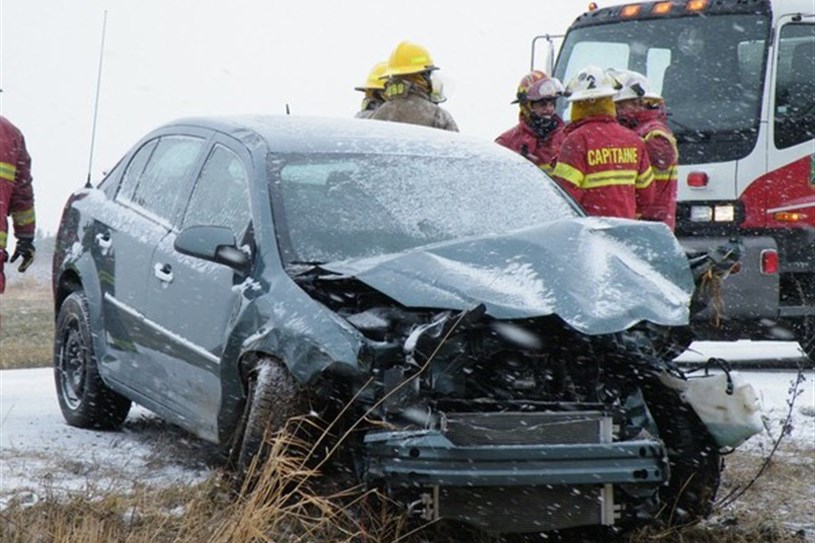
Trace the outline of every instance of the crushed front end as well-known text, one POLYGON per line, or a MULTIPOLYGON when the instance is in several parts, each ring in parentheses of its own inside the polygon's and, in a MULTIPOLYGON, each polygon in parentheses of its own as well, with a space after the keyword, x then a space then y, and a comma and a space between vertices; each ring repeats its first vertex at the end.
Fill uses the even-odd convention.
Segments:
POLYGON ((355 392, 359 416, 369 422, 357 443, 358 475, 368 486, 381 488, 416 516, 429 521, 446 519, 464 522, 490 533, 529 533, 584 526, 613 525, 656 518, 660 502, 657 495, 670 477, 669 457, 637 384, 637 366, 645 362, 630 359, 635 336, 628 333, 596 338, 577 333, 555 316, 511 322, 489 318, 482 305, 467 311, 407 310, 353 280, 331 282, 331 294, 323 298, 366 337, 360 360, 368 379, 355 392), (607 350, 616 348, 624 354, 610 356, 607 350))

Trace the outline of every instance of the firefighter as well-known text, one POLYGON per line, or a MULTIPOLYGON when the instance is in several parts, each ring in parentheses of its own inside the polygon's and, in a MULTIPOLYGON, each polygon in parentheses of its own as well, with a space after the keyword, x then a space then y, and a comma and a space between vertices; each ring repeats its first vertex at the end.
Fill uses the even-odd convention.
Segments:
POLYGON ((370 118, 373 114, 385 101, 384 95, 385 81, 382 76, 387 67, 387 62, 383 61, 374 65, 371 69, 364 85, 354 88, 358 91, 364 92, 364 96, 362 102, 360 110, 355 115, 356 118, 370 118))
POLYGON ((643 208, 641 219, 665 222, 673 232, 676 221, 676 206, 678 175, 678 151, 675 138, 667 123, 666 109, 663 98, 650 90, 649 82, 643 74, 629 70, 610 70, 610 74, 623 86, 614 97, 618 121, 623 125, 633 130, 644 140, 654 175, 654 199, 652 204, 643 208))
POLYGON ((553 176, 590 215, 630 218, 638 218, 642 210, 651 205, 653 198, 653 174, 644 143, 637 134, 617 123, 613 99, 620 85, 604 70, 595 66, 587 66, 570 80, 564 92, 571 104, 571 123, 564 128, 564 138, 556 160, 553 176))
POLYGON ((21 259, 18 270, 24 273, 32 263, 35 256, 34 238, 35 228, 34 198, 30 172, 31 159, 26 149, 24 138, 20 130, 4 117, 0 115, 0 294, 5 288, 4 263, 9 259, 6 250, 8 238, 8 223, 7 216, 11 215, 16 241, 15 250, 10 259, 12 263, 21 259))
POLYGON ((458 128, 451 114, 436 103, 444 96, 440 93, 433 93, 433 81, 430 73, 437 69, 428 51, 420 45, 404 41, 395 48, 390 57, 383 77, 387 79, 384 92, 386 101, 371 117, 373 119, 423 125, 457 132, 458 128))
POLYGON ((520 154, 540 167, 548 174, 552 173, 554 160, 563 138, 564 123, 555 110, 556 101, 563 91, 562 83, 557 78, 551 78, 541 71, 535 70, 524 76, 518 86, 515 100, 510 103, 519 104, 519 121, 517 125, 501 134, 495 141, 500 144, 520 154))

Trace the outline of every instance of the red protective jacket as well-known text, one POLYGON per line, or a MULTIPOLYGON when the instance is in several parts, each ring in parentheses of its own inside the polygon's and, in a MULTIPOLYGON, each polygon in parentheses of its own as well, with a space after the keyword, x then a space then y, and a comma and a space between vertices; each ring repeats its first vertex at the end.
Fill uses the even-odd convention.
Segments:
POLYGON ((667 127, 665 113, 660 109, 649 109, 630 114, 620 119, 621 123, 631 128, 644 140, 654 174, 654 199, 651 205, 645 206, 642 210, 642 219, 664 222, 674 231, 676 222, 676 207, 678 176, 678 151, 675 138, 671 130, 667 127))
POLYGON ((553 176, 583 207, 589 215, 629 218, 637 218, 643 209, 653 203, 653 174, 647 152, 641 138, 632 131, 620 125, 614 117, 609 115, 595 115, 572 123, 565 128, 565 136, 559 152, 553 176))
POLYGON ((19 239, 33 239, 36 227, 35 220, 33 191, 30 172, 31 160, 26 148, 23 134, 6 117, 0 116, 0 294, 5 290, 5 279, 3 268, 8 240, 8 222, 7 217, 11 214, 15 236, 19 239))
POLYGON ((496 142, 520 154, 538 166, 550 175, 553 173, 555 158, 564 138, 564 123, 560 117, 556 115, 557 128, 543 139, 528 125, 522 114, 519 114, 519 123, 514 127, 504 132, 496 138, 496 142))

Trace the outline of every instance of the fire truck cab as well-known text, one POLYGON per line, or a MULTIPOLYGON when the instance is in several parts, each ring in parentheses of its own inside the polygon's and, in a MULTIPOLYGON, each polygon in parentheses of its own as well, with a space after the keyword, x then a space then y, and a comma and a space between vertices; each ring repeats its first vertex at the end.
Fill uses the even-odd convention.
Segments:
MULTIPOLYGON (((626 4, 589 11, 576 18, 563 39, 552 73, 565 83, 586 65, 631 69, 646 74, 653 89, 664 97, 669 113, 668 122, 676 138, 680 156, 676 235, 688 252, 705 251, 737 238, 744 248, 739 269, 722 284, 721 305, 698 314, 692 324, 696 339, 797 339, 810 357, 815 361, 815 4, 810 0, 672 0, 626 4)), ((568 120, 565 100, 559 107, 568 120)))

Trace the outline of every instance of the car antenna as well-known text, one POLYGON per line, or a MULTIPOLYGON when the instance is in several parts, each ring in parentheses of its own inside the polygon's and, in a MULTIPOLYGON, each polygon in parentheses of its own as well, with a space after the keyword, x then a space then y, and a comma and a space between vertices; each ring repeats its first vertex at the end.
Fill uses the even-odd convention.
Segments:
POLYGON ((97 119, 101 81, 103 59, 106 27, 107 9, 104 13, 100 51, 95 101, 94 109, 89 161, 86 183, 84 188, 91 188, 91 175, 95 138, 97 119))

